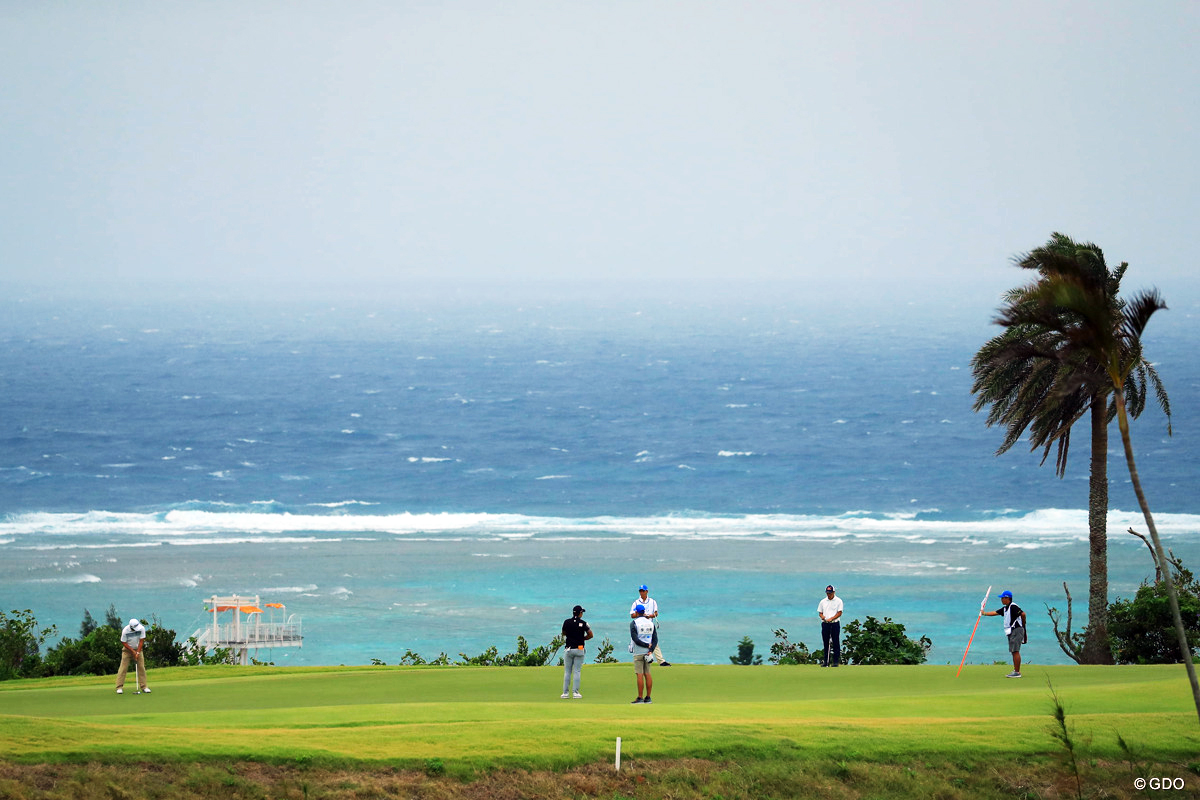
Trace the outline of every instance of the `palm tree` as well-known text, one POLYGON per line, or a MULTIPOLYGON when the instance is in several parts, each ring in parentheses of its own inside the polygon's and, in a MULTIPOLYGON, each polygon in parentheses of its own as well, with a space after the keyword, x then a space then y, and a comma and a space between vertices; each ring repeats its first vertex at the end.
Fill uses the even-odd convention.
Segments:
MULTIPOLYGON (((1038 263, 1041 278, 1022 293, 1021 301, 1003 307, 997 322, 1008 328, 1043 330, 1052 336, 1053 347, 1039 351, 1040 358, 1057 359, 1061 365, 1095 365, 1108 376, 1130 479, 1153 543, 1158 563, 1163 568, 1163 577, 1185 668, 1190 681, 1197 714, 1200 719, 1200 689, 1178 603, 1178 596, 1167 557, 1137 472, 1129 425, 1130 412, 1127 394, 1138 364, 1143 361, 1141 336, 1152 314, 1167 307, 1157 290, 1141 292, 1124 302, 1111 293, 1108 272, 1096 270, 1097 260, 1093 254, 1077 251, 1074 257, 1058 251, 1038 263)), ((1076 382, 1068 381, 1062 388, 1072 389, 1076 382)))
MULTIPOLYGON (((1064 652, 1079 663, 1113 664, 1107 631, 1108 594, 1107 549, 1108 480, 1107 473, 1108 423, 1117 415, 1111 380, 1102 365, 1085 354, 1069 348, 1058 330, 1031 319, 1006 325, 1005 331, 987 342, 972 360, 976 412, 990 405, 987 425, 1004 424, 1007 433, 996 454, 1008 451, 1028 430, 1031 450, 1043 449, 1043 464, 1055 447, 1057 476, 1065 476, 1072 427, 1086 412, 1090 417, 1089 544, 1089 618, 1081 646, 1071 635, 1069 621, 1066 632, 1055 631, 1064 652)), ((1039 272, 1037 281, 1006 293, 1004 309, 1011 315, 1019 310, 1026 318, 1036 305, 1040 284, 1062 269, 1055 265, 1067 261, 1088 274, 1114 311, 1123 305, 1117 293, 1128 264, 1109 271, 1100 248, 1092 244, 1080 244, 1056 232, 1046 245, 1016 259, 1019 266, 1039 272)), ((1171 426, 1168 397, 1152 365, 1139 352, 1126 383, 1128 413, 1137 418, 1145 407, 1147 387, 1152 385, 1171 426)))

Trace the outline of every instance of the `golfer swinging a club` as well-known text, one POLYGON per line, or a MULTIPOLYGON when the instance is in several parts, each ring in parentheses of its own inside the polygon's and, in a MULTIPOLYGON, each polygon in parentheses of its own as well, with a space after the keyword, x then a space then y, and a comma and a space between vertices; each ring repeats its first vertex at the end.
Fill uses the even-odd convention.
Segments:
POLYGON ((121 631, 120 640, 122 647, 122 656, 116 680, 116 694, 123 694, 123 688, 128 669, 132 662, 135 666, 136 677, 138 686, 138 693, 151 693, 147 681, 144 659, 144 647, 146 639, 146 631, 144 625, 136 618, 131 618, 127 626, 121 631))

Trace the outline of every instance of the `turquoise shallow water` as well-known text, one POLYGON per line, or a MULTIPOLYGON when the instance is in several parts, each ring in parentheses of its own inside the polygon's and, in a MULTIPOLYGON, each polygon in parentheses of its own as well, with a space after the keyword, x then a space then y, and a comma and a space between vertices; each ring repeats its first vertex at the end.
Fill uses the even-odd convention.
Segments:
MULTIPOLYGON (((0 399, 5 426, 0 465, 0 605, 26 609, 73 635, 85 607, 97 616, 113 602, 123 616, 155 614, 182 634, 204 623, 203 599, 217 593, 257 594, 304 618, 305 648, 259 655, 289 664, 394 661, 408 647, 428 655, 515 647, 516 635, 546 641, 578 602, 601 634, 623 642, 635 587, 646 581, 661 604, 663 644, 672 660, 720 663, 750 634, 764 654, 777 627, 812 645, 820 639, 814 610, 826 582, 838 584, 849 618, 888 615, 933 640, 932 662, 957 662, 987 585, 1012 589, 1033 619, 1029 659, 1046 664, 1064 661, 1049 632, 1044 605, 1061 605, 1064 579, 1077 597, 1086 594, 1086 443, 1077 442, 1070 472, 1060 481, 1030 453, 992 454, 1001 437, 971 411, 969 357, 992 331, 988 314, 915 308, 856 321, 782 303, 751 308, 600 305, 421 307, 383 304, 322 306, 49 309, 35 303, 11 308, 0 330, 0 371, 13 379, 0 399)), ((1154 410, 1134 424, 1140 467, 1169 545, 1190 564, 1200 561, 1195 483, 1200 382, 1186 311, 1165 320, 1149 343, 1173 397, 1175 436, 1154 410)), ((1122 531, 1140 523, 1115 443, 1111 469, 1113 593, 1129 593, 1152 572, 1144 546, 1122 531)), ((972 660, 1005 659, 1002 637, 986 628, 972 649, 972 660)))
MULTIPOLYGON (((1050 632, 1044 605, 1063 607, 1062 580, 1068 581, 1076 598, 1086 594, 1086 543, 1073 538, 1039 544, 977 537, 915 538, 840 536, 829 539, 794 540, 762 535, 733 539, 641 537, 592 533, 586 536, 540 536, 532 538, 399 538, 379 535, 349 538, 315 534, 308 541, 46 550, 10 549, 0 574, 5 587, 22 587, 25 593, 6 596, 9 604, 26 602, 73 634, 85 606, 97 614, 113 601, 124 615, 154 613, 182 634, 205 624, 202 600, 214 593, 239 592, 286 604, 288 613, 302 615, 307 640, 303 649, 259 654, 278 663, 368 663, 373 657, 393 663, 409 648, 428 656, 474 654, 493 644, 513 651, 519 634, 536 644, 551 639, 575 602, 584 605, 599 637, 625 642, 628 609, 640 582, 647 581, 660 604, 663 642, 668 658, 684 662, 721 663, 736 652, 736 641, 748 634, 765 654, 776 627, 812 646, 820 641, 816 607, 826 583, 833 581, 846 603, 846 619, 889 616, 904 623, 912 635, 932 638, 931 662, 957 662, 987 586, 1011 589, 1032 620, 1029 659, 1035 663, 1064 663, 1050 632)), ((1146 575, 1149 558, 1143 545, 1128 536, 1113 543, 1111 574, 1115 591, 1129 594, 1146 575)), ((972 660, 1004 659, 1003 637, 988 634, 986 623, 972 650, 972 660)), ((1179 555, 1197 554, 1191 533, 1168 533, 1168 539, 1179 555)))

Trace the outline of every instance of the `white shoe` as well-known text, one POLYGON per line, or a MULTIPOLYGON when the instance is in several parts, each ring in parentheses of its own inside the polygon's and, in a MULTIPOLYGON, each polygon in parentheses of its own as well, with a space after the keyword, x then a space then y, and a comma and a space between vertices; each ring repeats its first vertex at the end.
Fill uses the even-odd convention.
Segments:
POLYGON ((566 692, 564 692, 560 697, 563 699, 567 699, 569 698, 569 694, 566 692))
POLYGON ((151 693, 151 690, 147 687, 142 689, 141 688, 141 692, 146 693, 151 693))
POLYGON ((122 688, 117 688, 115 693, 119 695, 124 693, 122 688))
POLYGON ((582 694, 578 692, 574 692, 572 696, 576 699, 582 699, 582 694))

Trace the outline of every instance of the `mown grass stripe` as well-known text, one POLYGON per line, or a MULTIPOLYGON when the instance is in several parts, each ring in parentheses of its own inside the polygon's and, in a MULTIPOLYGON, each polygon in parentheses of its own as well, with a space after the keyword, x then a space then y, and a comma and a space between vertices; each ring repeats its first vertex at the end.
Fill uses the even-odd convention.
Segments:
POLYGON ((417 764, 427 759, 480 767, 499 765, 552 769, 604 759, 621 735, 625 751, 642 758, 836 758, 852 752, 859 758, 900 763, 906 758, 996 753, 1018 756, 1052 752, 1049 679, 1066 705, 1071 726, 1095 753, 1119 757, 1118 733, 1152 759, 1187 759, 1200 751, 1200 729, 1194 724, 1185 674, 1179 667, 1033 667, 1021 681, 1004 679, 1000 667, 970 667, 956 680, 953 667, 851 667, 836 671, 804 667, 681 666, 657 672, 654 706, 629 706, 634 680, 628 664, 585 667, 583 700, 560 700, 560 668, 196 668, 153 672, 151 696, 114 695, 110 679, 26 682, 0 690, 0 757, 24 761, 233 758, 242 760, 417 764))

